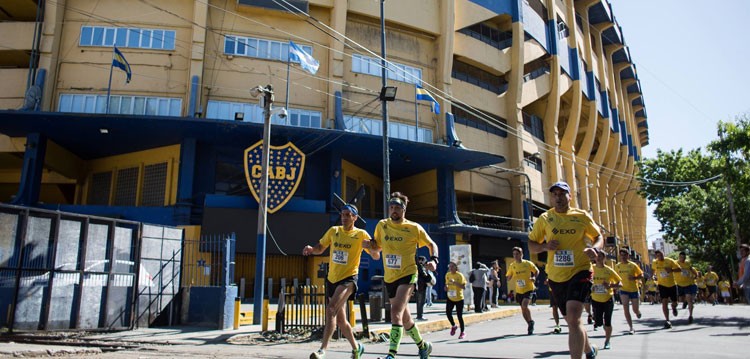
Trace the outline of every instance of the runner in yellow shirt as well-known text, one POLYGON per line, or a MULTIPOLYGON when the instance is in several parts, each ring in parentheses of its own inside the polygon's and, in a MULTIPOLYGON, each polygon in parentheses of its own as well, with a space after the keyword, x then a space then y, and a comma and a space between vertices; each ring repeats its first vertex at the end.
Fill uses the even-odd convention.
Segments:
POLYGON ((697 273, 696 282, 698 289, 697 301, 702 303, 705 304, 707 299, 707 288, 704 276, 702 274, 699 270, 697 273))
POLYGON ((678 293, 687 305, 689 311, 688 324, 692 324, 693 320, 694 299, 697 293, 697 287, 696 282, 697 270, 692 265, 690 261, 686 260, 686 256, 685 252, 679 252, 678 263, 680 267, 680 271, 674 274, 675 283, 678 287, 678 293))
MULTIPOLYGON (((326 311, 326 321, 321 346, 319 350, 311 354, 310 359, 320 359, 325 358, 325 351, 334 331, 338 325, 344 336, 352 346, 352 358, 360 359, 364 351, 364 345, 355 341, 351 326, 347 320, 344 307, 347 300, 353 299, 357 291, 358 271, 362 249, 370 253, 370 235, 364 230, 354 227, 359 214, 355 205, 347 204, 342 207, 341 214, 342 225, 331 227, 313 248, 308 245, 303 248, 303 256, 322 254, 330 245, 329 270, 326 280, 329 305, 326 311)), ((379 254, 371 253, 374 259, 379 259, 379 254)))
POLYGON ((640 299, 640 295, 638 282, 643 279, 643 272, 637 264, 629 260, 629 249, 625 247, 619 250, 620 262, 615 265, 615 270, 622 279, 622 286, 620 289, 620 299, 624 310, 624 314, 629 327, 628 334, 633 335, 634 331, 630 311, 630 304, 633 308, 633 311, 639 320, 642 316, 639 309, 640 299))
POLYGON ((622 279, 613 269, 605 265, 606 255, 604 251, 598 250, 598 254, 596 262, 596 266, 594 266, 593 285, 591 291, 591 296, 595 326, 603 326, 605 331, 605 341, 603 349, 611 349, 610 340, 612 332, 612 315, 614 307, 613 295, 616 288, 620 287, 622 279))
POLYGON ((462 273, 457 270, 457 264, 451 261, 448 265, 449 272, 445 276, 445 290, 447 294, 446 308, 445 312, 451 325, 450 335, 453 336, 458 328, 455 324, 452 313, 455 306, 457 315, 457 316, 460 327, 460 332, 459 339, 464 339, 465 335, 465 326, 463 318, 464 297, 464 293, 467 283, 466 279, 462 273))
POLYGON ((530 296, 536 288, 534 283, 539 271, 533 262, 523 259, 523 251, 519 246, 512 249, 514 260, 510 265, 507 271, 506 277, 508 281, 515 280, 515 299, 521 306, 523 317, 527 323, 527 329, 528 335, 533 335, 534 323, 532 319, 530 311, 528 307, 530 302, 530 296))
POLYGON ((713 271, 713 267, 709 265, 708 271, 704 276, 709 295, 709 299, 708 300, 712 302, 712 305, 716 305, 718 301, 717 294, 717 286, 719 279, 718 275, 713 271))
POLYGON ((665 258, 661 250, 655 250, 655 256, 656 258, 652 264, 652 268, 658 279, 658 289, 662 304, 662 308, 665 319, 664 329, 669 329, 673 327, 669 319, 668 302, 672 300, 672 314, 677 317, 677 291, 674 279, 674 273, 682 271, 677 263, 677 262, 670 258, 665 258))
POLYGON ((731 285, 729 281, 730 280, 723 280, 718 283, 718 288, 722 298, 723 299, 725 304, 732 305, 731 290, 731 285))
POLYGON ((424 265, 428 270, 435 271, 438 260, 438 248, 422 226, 405 218, 406 209, 408 204, 408 197, 399 192, 391 193, 389 201, 389 218, 381 220, 377 223, 373 239, 373 251, 382 251, 384 266, 384 279, 391 305, 391 327, 389 353, 384 359, 392 359, 396 357, 404 330, 411 337, 419 349, 419 359, 427 359, 432 351, 432 343, 423 340, 418 328, 415 324, 409 311, 408 304, 409 299, 414 291, 417 278, 417 267, 415 259, 417 248, 427 246, 430 252, 430 260, 424 265))
POLYGON ((579 358, 585 353, 587 358, 596 358, 597 348, 590 344, 581 317, 585 300, 590 294, 592 283, 593 270, 591 262, 596 259, 596 248, 601 248, 603 243, 599 229, 587 212, 570 206, 571 195, 569 185, 564 182, 557 182, 550 187, 552 208, 540 216, 529 235, 529 248, 532 253, 548 252, 546 270, 555 300, 569 327, 569 350, 572 358, 579 358))
POLYGON ((647 280, 646 285, 646 296, 645 300, 650 302, 653 306, 657 301, 657 284, 656 277, 655 275, 653 276, 647 280))

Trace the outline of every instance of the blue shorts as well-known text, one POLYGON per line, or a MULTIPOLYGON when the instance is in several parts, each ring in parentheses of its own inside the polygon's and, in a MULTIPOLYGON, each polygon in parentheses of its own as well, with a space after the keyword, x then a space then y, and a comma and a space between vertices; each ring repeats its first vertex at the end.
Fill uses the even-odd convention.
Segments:
POLYGON ((621 296, 628 296, 629 299, 638 299, 640 295, 640 293, 636 291, 637 292, 631 292, 620 290, 619 292, 621 296))
POLYGON ((678 292, 680 296, 685 295, 696 295, 697 293, 697 285, 691 285, 687 286, 678 286, 678 292))

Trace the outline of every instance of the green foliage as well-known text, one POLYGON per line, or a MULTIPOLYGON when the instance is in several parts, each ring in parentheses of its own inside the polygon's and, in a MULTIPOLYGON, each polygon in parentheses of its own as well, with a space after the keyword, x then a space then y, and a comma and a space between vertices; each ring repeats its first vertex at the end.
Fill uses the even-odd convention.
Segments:
POLYGON ((750 199, 746 194, 750 192, 750 120, 746 114, 733 122, 718 122, 718 139, 710 143, 705 153, 699 148, 685 152, 681 150, 666 152, 658 150, 656 158, 645 159, 638 164, 642 178, 641 192, 650 204, 656 204, 655 217, 661 222, 665 240, 688 253, 694 263, 701 269, 712 263, 717 272, 727 275, 736 271, 736 240, 727 198, 729 182, 732 190, 737 218, 743 243, 747 243, 747 230, 750 225, 750 199), (669 186, 659 182, 692 182, 716 176, 721 175, 719 179, 698 185, 684 186, 669 186))

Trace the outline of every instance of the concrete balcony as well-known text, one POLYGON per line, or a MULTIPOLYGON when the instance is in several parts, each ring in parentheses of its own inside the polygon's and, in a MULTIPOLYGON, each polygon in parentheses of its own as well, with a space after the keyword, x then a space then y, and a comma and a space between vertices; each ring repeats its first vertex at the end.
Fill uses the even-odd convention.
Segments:
POLYGON ((34 22, 16 22, 12 21, 10 22, 0 22, 0 33, 12 36, 4 36, 0 37, 0 47, 3 51, 12 50, 26 50, 30 51, 32 47, 35 24, 34 22))
POLYGON ((511 67, 510 50, 510 45, 501 50, 484 42, 462 33, 456 32, 454 40, 454 54, 467 58, 491 68, 500 73, 505 73, 509 71, 511 67))

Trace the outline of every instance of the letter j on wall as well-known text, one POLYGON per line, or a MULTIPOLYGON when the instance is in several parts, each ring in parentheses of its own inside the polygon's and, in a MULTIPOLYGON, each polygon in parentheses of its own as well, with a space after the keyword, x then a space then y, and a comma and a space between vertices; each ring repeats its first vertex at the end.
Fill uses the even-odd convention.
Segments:
MULTIPOLYGON (((303 175, 305 160, 305 154, 290 142, 282 146, 270 146, 270 150, 268 174, 268 213, 274 213, 283 207, 292 197, 296 191, 303 175)), ((261 182, 262 164, 262 139, 247 149, 244 153, 244 164, 247 183, 254 198, 260 203, 259 195, 261 182)))

